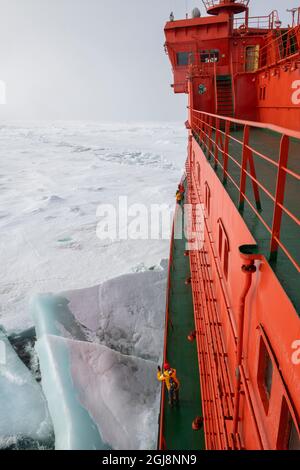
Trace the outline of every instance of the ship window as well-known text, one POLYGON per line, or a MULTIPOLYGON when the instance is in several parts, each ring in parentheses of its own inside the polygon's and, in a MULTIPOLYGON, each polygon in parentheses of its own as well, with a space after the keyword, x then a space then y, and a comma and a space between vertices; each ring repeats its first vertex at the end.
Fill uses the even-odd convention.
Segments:
POLYGON ((192 52, 178 52, 177 55, 177 65, 180 66, 188 66, 189 64, 194 62, 193 57, 194 59, 194 56, 192 52))
POLYGON ((211 196, 210 189, 207 182, 205 184, 205 205, 207 212, 208 215, 210 215, 211 203, 211 196))
POLYGON ((285 397, 283 397, 280 418, 279 429, 276 448, 278 450, 300 450, 300 438, 294 421, 292 417, 285 397))
POLYGON ((219 61, 219 54, 220 56, 219 50, 211 49, 213 50, 202 50, 200 53, 200 59, 202 63, 214 63, 219 61))
POLYGON ((261 337, 259 354, 258 375, 258 385, 260 394, 266 413, 268 413, 269 405, 271 395, 273 378, 273 364, 271 358, 264 342, 261 337))

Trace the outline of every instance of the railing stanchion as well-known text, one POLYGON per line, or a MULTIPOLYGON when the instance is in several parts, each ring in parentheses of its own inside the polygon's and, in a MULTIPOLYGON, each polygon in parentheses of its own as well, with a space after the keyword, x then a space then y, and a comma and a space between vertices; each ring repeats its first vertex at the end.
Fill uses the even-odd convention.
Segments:
POLYGON ((209 161, 211 159, 212 143, 212 135, 213 119, 210 115, 209 117, 209 126, 208 133, 209 137, 208 148, 208 157, 209 161))
POLYGON ((284 202, 286 179, 287 174, 285 170, 287 167, 289 151, 289 136, 283 135, 281 139, 280 149, 279 164, 277 176, 277 183, 275 199, 273 220, 271 240, 270 253, 270 260, 276 261, 278 253, 278 241, 280 238, 281 225, 283 212, 282 207, 284 202))
POLYGON ((203 119, 204 121, 204 141, 205 151, 207 150, 208 144, 208 138, 209 140, 208 134, 209 118, 208 116, 204 115, 203 119))
POLYGON ((205 138, 204 140, 205 132, 205 123, 204 119, 205 119, 204 115, 200 114, 200 119, 201 119, 200 123, 201 129, 201 143, 204 142, 205 138))
POLYGON ((257 178, 252 150, 248 149, 247 158, 248 156, 249 165, 250 169, 250 173, 252 177, 251 179, 256 206, 259 211, 262 209, 258 184, 257 183, 257 178))
POLYGON ((300 181, 300 174, 287 167, 290 139, 295 139, 300 143, 300 132, 269 124, 241 120, 234 118, 193 110, 194 117, 193 121, 194 127, 193 132, 200 131, 195 137, 203 151, 203 155, 210 161, 211 165, 221 169, 218 176, 225 186, 226 182, 239 193, 238 200, 234 199, 235 204, 242 214, 246 203, 248 208, 257 217, 257 221, 266 229, 270 248, 270 260, 276 260, 279 248, 296 270, 300 273, 300 265, 292 252, 289 239, 285 244, 280 238, 283 213, 287 216, 289 221, 293 221, 299 231, 300 227, 300 219, 285 204, 285 189, 287 182, 287 175, 295 181, 300 181), (275 161, 272 156, 268 156, 253 146, 250 141, 250 133, 254 129, 270 130, 281 138, 279 159, 275 161), (260 178, 260 174, 256 175, 256 159, 265 162, 272 168, 276 168, 277 172, 275 176, 276 190, 271 192, 260 178), (261 212, 261 199, 264 203, 266 199, 274 203, 273 220, 272 225, 268 219, 270 214, 261 212), (243 139, 236 132, 235 126, 243 126, 243 139), (255 203, 251 200, 251 196, 247 194, 247 183, 252 190, 251 195, 255 198, 255 203), (236 148, 237 144, 242 150, 242 157, 240 160, 236 148), (237 169, 239 169, 240 179, 238 180, 237 169), (223 129, 223 120, 225 124, 225 133, 223 129))
POLYGON ((219 152, 219 148, 218 148, 220 137, 220 119, 218 118, 216 118, 216 125, 215 136, 214 155, 214 168, 215 170, 218 168, 219 152))
POLYGON ((245 196, 246 188, 246 180, 247 176, 246 173, 247 169, 248 153, 249 137, 250 133, 250 129, 248 125, 245 125, 244 130, 243 142, 242 159, 242 163, 240 179, 240 184, 239 205, 239 210, 242 212, 244 209, 245 196))
POLYGON ((227 182, 228 162, 229 142, 230 125, 230 121, 226 120, 225 127, 225 137, 223 153, 223 184, 226 184, 227 182))

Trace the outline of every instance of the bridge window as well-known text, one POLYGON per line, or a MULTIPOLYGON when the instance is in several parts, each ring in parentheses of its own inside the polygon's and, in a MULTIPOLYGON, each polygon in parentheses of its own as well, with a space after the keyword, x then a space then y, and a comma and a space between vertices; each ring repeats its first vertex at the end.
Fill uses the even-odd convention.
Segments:
POLYGON ((188 66, 189 64, 194 62, 194 56, 192 52, 178 52, 177 55, 177 65, 180 66, 188 66))
POLYGON ((278 450, 300 450, 300 439, 295 423, 293 419, 288 405, 285 397, 283 397, 280 418, 279 430, 276 448, 278 450))
POLYGON ((202 63, 214 63, 219 61, 219 58, 220 54, 219 50, 213 49, 211 50, 202 50, 200 53, 200 59, 202 63))
POLYGON ((264 408, 266 413, 268 414, 270 397, 271 397, 273 377, 273 364, 267 348, 264 342, 263 338, 261 338, 260 343, 259 355, 258 374, 257 378, 258 380, 258 385, 260 394, 264 408))

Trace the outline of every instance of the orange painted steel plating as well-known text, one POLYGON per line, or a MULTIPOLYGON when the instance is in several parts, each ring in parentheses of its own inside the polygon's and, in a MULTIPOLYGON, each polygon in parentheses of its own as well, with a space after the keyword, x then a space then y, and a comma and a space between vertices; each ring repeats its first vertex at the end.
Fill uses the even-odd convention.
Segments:
POLYGON ((238 430, 238 423, 240 412, 241 383, 241 373, 240 368, 242 365, 243 343, 244 339, 244 331, 245 311, 246 299, 251 287, 252 281, 252 274, 257 271, 253 260, 248 264, 242 266, 242 270, 246 277, 244 288, 240 299, 240 303, 238 319, 237 345, 236 362, 236 374, 235 397, 234 407, 233 424, 233 428, 232 432, 235 437, 238 430))
MULTIPOLYGON (((193 94, 195 109, 217 114, 219 97, 218 98, 217 77, 229 77, 231 81, 234 116, 241 119, 275 124, 287 128, 299 130, 300 126, 299 112, 300 96, 299 74, 300 66, 300 26, 298 17, 293 28, 280 28, 281 23, 277 11, 273 11, 269 16, 252 18, 247 15, 243 18, 235 19, 229 7, 239 2, 226 2, 212 1, 213 7, 218 9, 222 3, 222 11, 216 16, 169 22, 165 27, 166 41, 166 49, 174 70, 174 92, 179 93, 188 93, 187 76, 193 80, 193 94), (181 57, 182 53, 187 53, 186 59, 181 57), (204 91, 199 95, 199 85, 204 91), (229 8, 226 15, 226 4, 229 8)), ((229 114, 226 111, 218 114, 229 114)))
POLYGON ((300 183, 300 173, 289 162, 291 150, 300 137, 300 7, 291 28, 281 28, 277 10, 264 17, 249 17, 248 1, 210 0, 204 2, 209 13, 216 16, 170 22, 165 26, 166 48, 173 67, 175 93, 188 93, 189 105, 189 143, 186 167, 188 190, 188 202, 192 204, 193 230, 202 230, 196 216, 196 205, 202 204, 204 217, 204 244, 202 249, 190 251, 190 263, 206 449, 288 449, 287 433, 294 426, 292 445, 297 445, 296 438, 300 436, 300 366, 291 359, 295 339, 300 337, 300 321, 295 309, 266 258, 276 260, 279 249, 298 276, 300 271, 299 263, 286 238, 282 238, 283 217, 294 224, 299 233, 300 222, 296 207, 288 205, 288 191, 292 184, 300 183), (258 253, 257 243, 241 216, 246 210, 265 229, 270 239, 269 251, 264 255, 258 253), (270 132, 278 144, 278 160, 262 146, 253 145, 253 134, 270 132), (271 189, 258 170, 263 165, 269 168, 267 174, 276 174, 276 188, 271 189), (232 94, 234 117, 217 114, 222 96, 224 92, 229 115, 232 94), (237 207, 227 191, 229 185, 238 192, 237 207), (244 18, 234 18, 233 13, 240 9, 245 12, 244 18), (261 211, 267 202, 268 211, 261 211), (235 129, 242 129, 242 134, 235 129))
POLYGON ((274 258, 280 247, 299 273, 300 271, 300 266, 291 254, 286 245, 280 240, 280 236, 282 217, 283 213, 289 218, 298 226, 300 226, 300 219, 284 205, 286 176, 288 175, 296 181, 300 181, 300 174, 287 168, 287 164, 289 152, 289 142, 291 138, 300 140, 300 132, 295 131, 268 124, 238 120, 233 118, 223 117, 195 110, 191 110, 191 127, 194 132, 199 135, 209 153, 209 155, 215 159, 215 167, 220 166, 223 170, 224 174, 239 191, 239 208, 243 209, 245 200, 257 217, 271 235, 270 256, 274 258), (249 132, 251 128, 271 130, 281 136, 280 155, 278 163, 249 145, 249 132), (257 178, 253 162, 253 154, 260 159, 277 168, 277 183, 276 194, 272 195, 270 192, 257 178), (273 226, 271 228, 260 212, 260 201, 258 189, 259 187, 274 203, 273 226), (234 156, 228 153, 228 150, 224 147, 228 145, 228 139, 240 145, 244 151, 241 165, 234 156), (227 170, 228 159, 241 169, 240 187, 236 182, 227 170), (244 127, 244 132, 243 141, 234 136, 230 136, 228 130, 231 124, 236 124, 244 127), (256 209, 246 194, 246 177, 250 178, 253 185, 253 190, 257 207, 256 209), (216 158, 216 154, 221 152, 225 158, 223 164, 216 158), (221 129, 221 123, 228 123, 225 132, 221 129), (250 166, 250 174, 247 170, 247 164, 249 160, 250 166), (225 137, 225 141, 223 144, 223 137, 225 137))
MULTIPOLYGON (((249 338, 250 333, 248 325, 244 326, 244 319, 252 316, 246 294, 250 295, 253 301, 253 287, 257 295, 261 295, 260 291, 250 285, 250 274, 248 274, 247 284, 243 286, 234 275, 237 293, 239 290, 240 305, 239 309, 240 319, 235 315, 234 296, 228 294, 228 285, 219 264, 219 258, 216 248, 215 231, 212 227, 211 216, 205 215, 205 247, 199 252, 191 252, 190 256, 197 340, 204 416, 204 425, 207 449, 238 449, 242 447, 260 449, 276 448, 276 443, 269 443, 265 423, 256 403, 259 398, 255 389, 255 380, 250 380, 247 361, 241 359, 241 354, 247 353, 247 341, 243 338, 249 338), (237 365, 239 365, 239 382, 233 394, 233 386, 237 365), (247 427, 251 437, 241 434, 240 422, 247 427), (250 418, 244 417, 241 422, 241 416, 246 413, 250 418)), ((270 307, 266 300, 263 307, 270 311, 270 318, 280 330, 279 317, 289 325, 289 336, 281 332, 287 347, 291 342, 288 336, 292 338, 299 327, 299 320, 292 306, 287 300, 283 291, 278 292, 279 285, 272 271, 267 270, 263 273, 269 283, 273 284, 272 291, 278 294, 275 304, 278 302, 285 314, 283 319, 280 310, 270 307)), ((187 165, 188 185, 190 192, 190 204, 203 203, 202 188, 198 185, 196 167, 199 158, 195 155, 193 164, 189 158, 187 165)), ((287 395, 289 399, 289 408, 296 424, 300 406, 296 389, 291 386, 287 395)), ((255 244, 245 226, 241 225, 237 234, 229 233, 230 243, 235 238, 250 244, 255 244)), ((192 141, 193 150, 201 160, 203 173, 214 171, 209 166, 205 172, 206 159, 197 143, 192 141)), ((244 264, 252 265, 254 259, 260 259, 261 266, 266 266, 266 260, 261 255, 243 256, 244 264)), ((220 191, 215 187, 214 210, 216 210, 218 197, 224 190, 220 184, 220 191)), ((282 358, 282 345, 278 344, 281 351, 281 369, 288 373, 287 369, 286 358, 282 358)), ((224 204, 230 214, 233 212, 228 199, 224 204)), ((230 217, 230 222, 235 226, 240 217, 237 212, 234 222, 230 217)), ((284 380, 281 386, 281 390, 289 390, 284 380)), ((292 384, 300 374, 295 369, 292 384)), ((224 225, 229 226, 227 222, 223 214, 224 225)), ((274 361, 275 365, 279 359, 279 353, 274 361)), ((280 396, 280 388, 274 391, 280 396)), ((211 173, 211 183, 215 177, 211 173)), ((236 263, 232 260, 232 270, 236 263)), ((263 314, 257 311, 258 318, 263 314)))

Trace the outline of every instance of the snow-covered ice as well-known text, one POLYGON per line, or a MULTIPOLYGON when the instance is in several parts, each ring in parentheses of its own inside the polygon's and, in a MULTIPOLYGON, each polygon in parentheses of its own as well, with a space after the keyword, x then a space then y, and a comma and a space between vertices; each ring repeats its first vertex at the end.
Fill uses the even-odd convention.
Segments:
POLYGON ((101 343, 124 354, 136 356, 154 361, 159 360, 163 336, 163 328, 166 293, 166 281, 167 263, 163 262, 157 270, 153 270, 121 276, 105 282, 98 287, 64 294, 70 302, 69 307, 77 321, 89 330, 89 336, 91 340, 101 343))
POLYGON ((186 132, 182 123, 121 124, 77 123, 31 124, 4 124, 0 129, 0 257, 1 261, 0 282, 0 321, 8 331, 22 330, 33 325, 28 310, 29 300, 32 294, 43 292, 55 292, 92 286, 122 274, 138 270, 140 266, 150 267, 157 264, 169 254, 169 240, 126 240, 111 242, 99 240, 96 236, 96 208, 101 203, 117 203, 119 196, 128 196, 128 203, 158 204, 165 203, 173 207, 175 187, 181 176, 186 156, 186 132))

